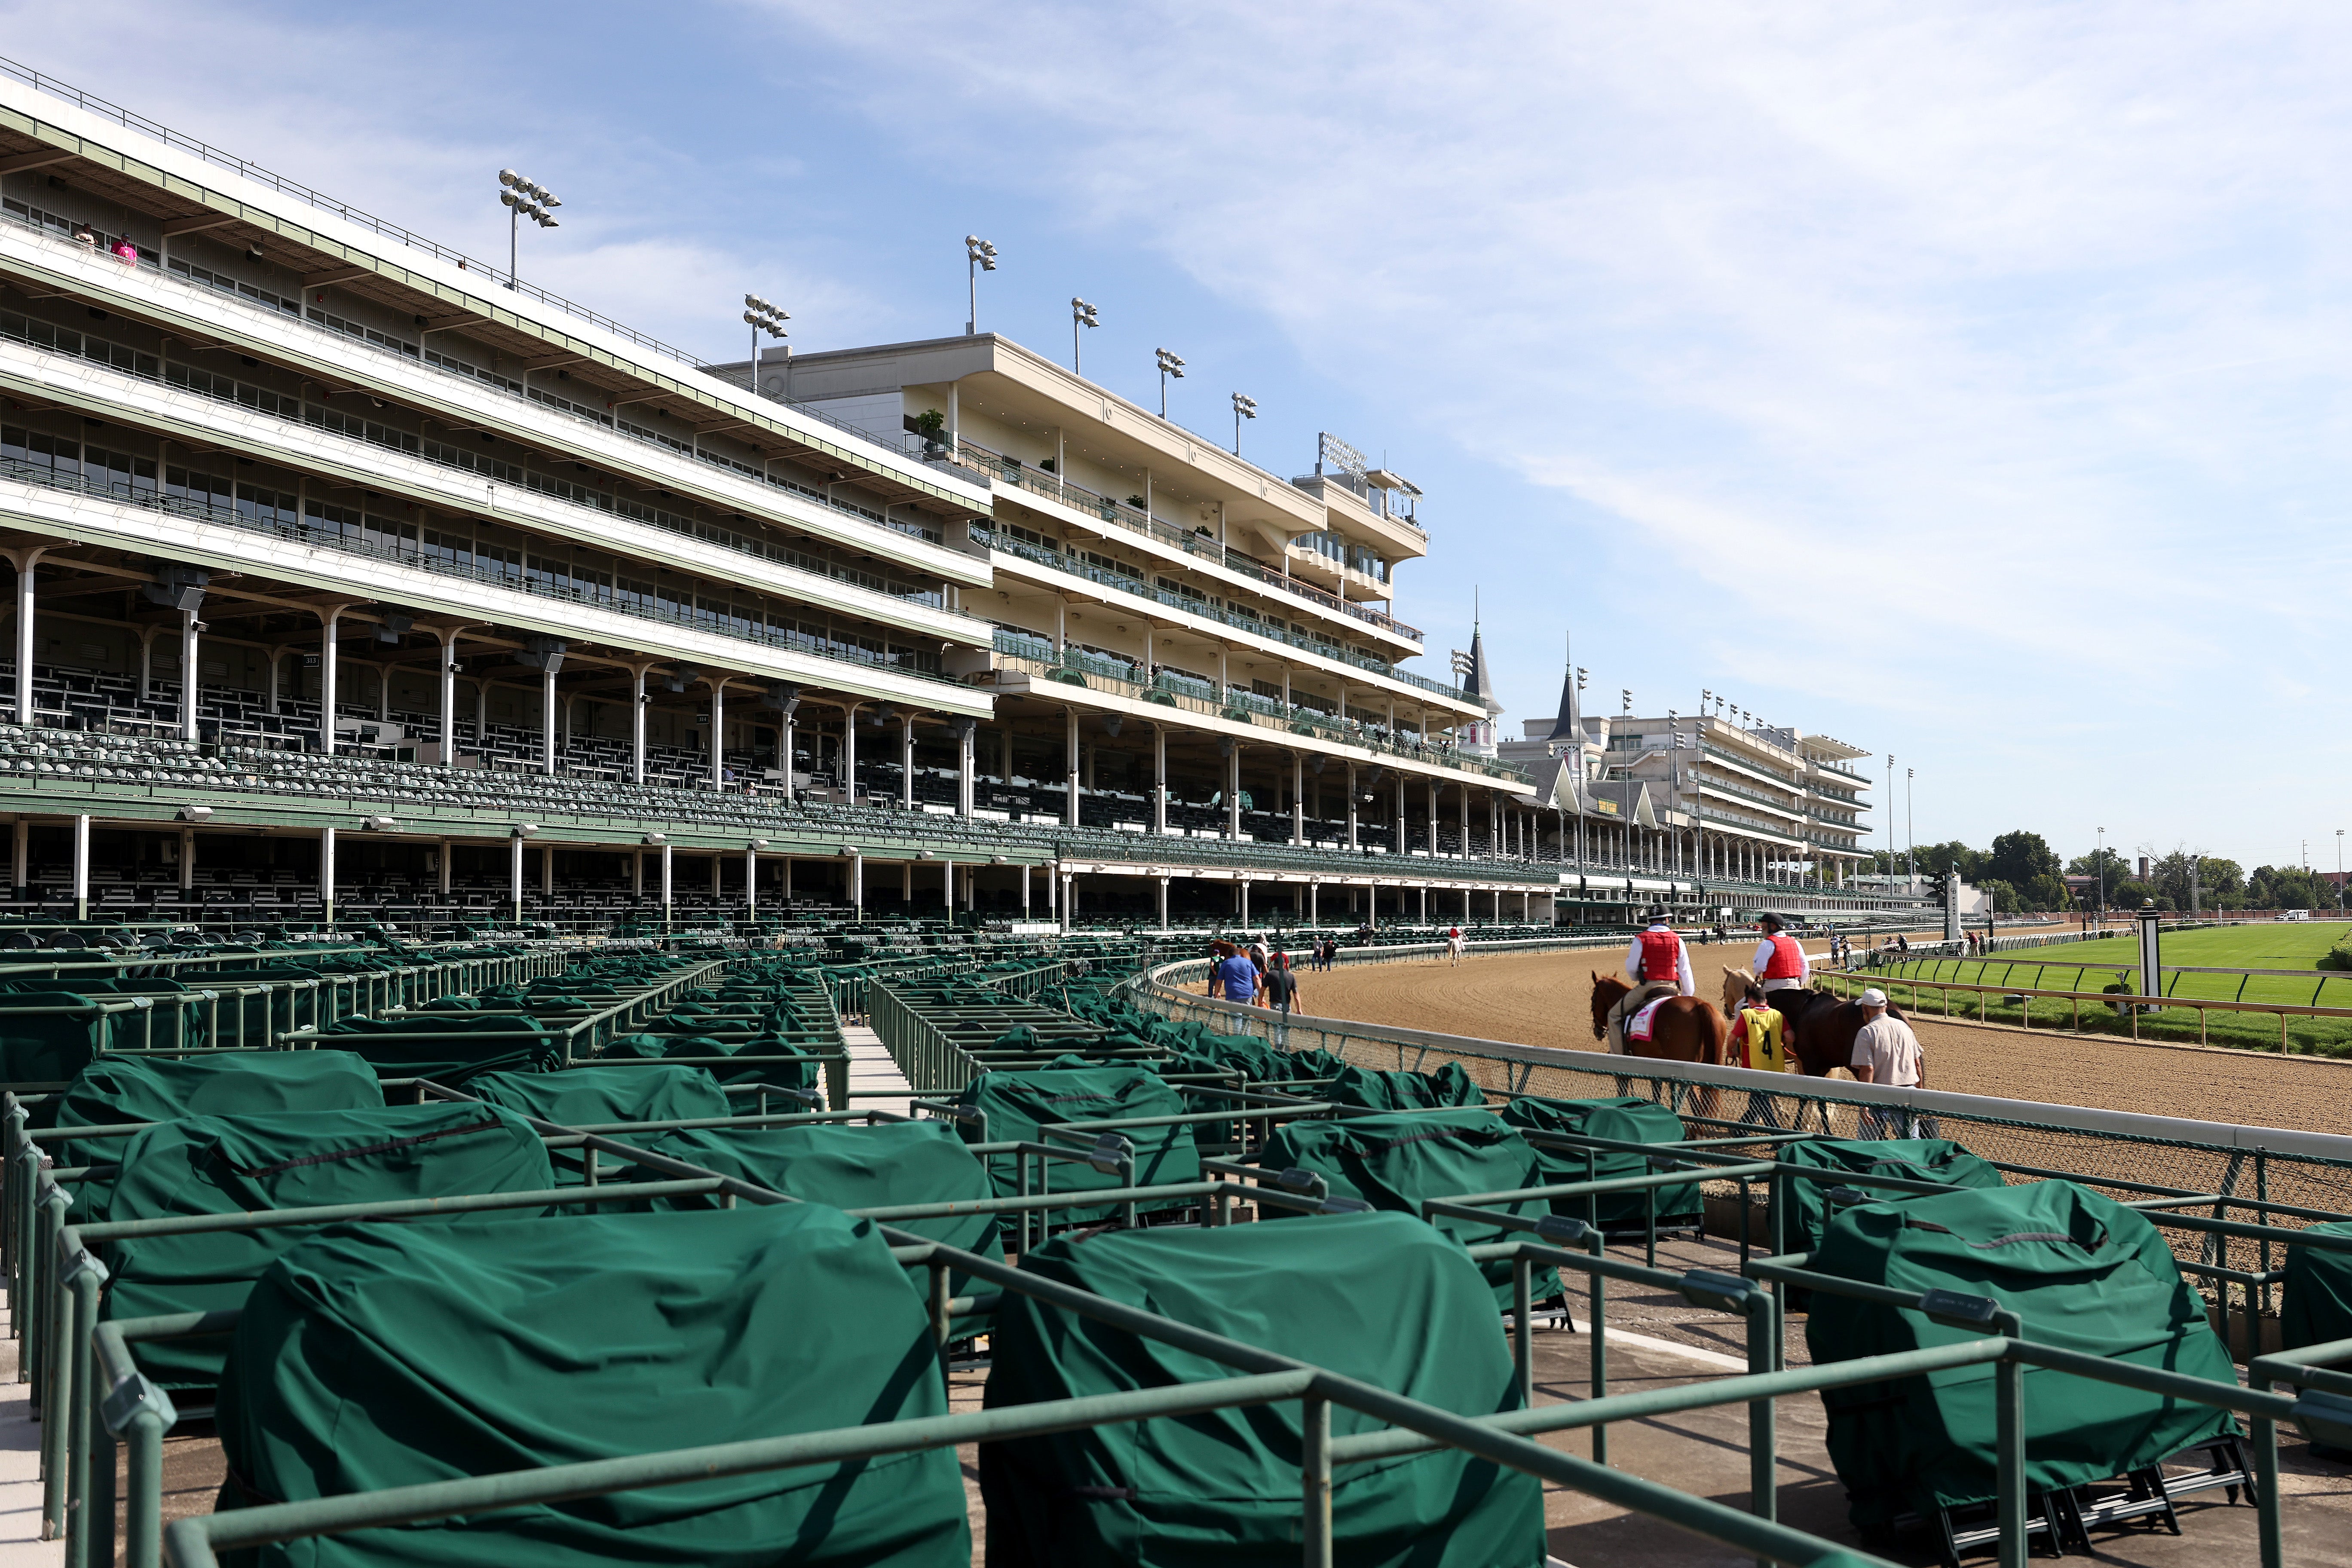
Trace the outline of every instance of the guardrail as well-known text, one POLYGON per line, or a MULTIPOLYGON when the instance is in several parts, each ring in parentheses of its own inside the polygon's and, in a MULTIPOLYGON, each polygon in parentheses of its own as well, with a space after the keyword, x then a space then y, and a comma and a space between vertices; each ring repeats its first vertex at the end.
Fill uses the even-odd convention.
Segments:
POLYGON ((1874 984, 1891 994, 1898 989, 1907 991, 1916 1008, 1922 989, 1941 994, 1944 1017, 1952 1017, 1951 997, 1955 993, 1978 998, 1978 1023, 1991 1023, 1992 998, 2017 1005, 2018 1026, 2031 1028, 2031 1003, 2036 1000, 2063 1001, 2071 1006, 2070 1032, 2083 1034, 2082 1004, 2086 1001, 2114 1009, 2128 1023, 2131 1039, 2140 1039, 2140 1020, 2145 1014, 2184 1008, 2197 1011, 2199 1045, 2209 1045, 2208 1016, 2209 1013, 2276 1015, 2279 1024, 2281 1054, 2292 1054, 2288 1020, 2298 1017, 2352 1020, 2352 1008, 2141 994, 2136 991, 2099 992, 1934 980, 1877 971, 1815 970, 1816 978, 1838 983, 1841 994, 1852 996, 1859 988, 1874 984))

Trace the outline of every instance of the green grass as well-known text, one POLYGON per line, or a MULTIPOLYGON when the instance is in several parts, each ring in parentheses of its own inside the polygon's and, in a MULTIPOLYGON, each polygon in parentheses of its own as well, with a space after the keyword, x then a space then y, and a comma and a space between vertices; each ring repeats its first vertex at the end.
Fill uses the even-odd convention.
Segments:
MULTIPOLYGON (((2164 939, 2162 956, 2168 966, 2297 970, 2311 977, 2168 974, 2165 994, 2202 999, 2352 1008, 2352 973, 2318 971, 2313 966, 2347 931, 2340 921, 2273 923, 2170 934, 2164 939)), ((2117 982, 2137 988, 2137 937, 2126 935, 1971 960, 1919 960, 1904 965, 1888 975, 2040 990, 2098 992, 2117 982)), ((2275 1051, 2281 1047, 2276 1016, 2210 1011, 2204 1023, 2208 1043, 2275 1051)), ((2286 1030, 2289 1049, 2329 1056, 2352 1056, 2352 1019, 2289 1018, 2286 1030)), ((2140 1016, 2139 1038, 2194 1042, 2200 1038, 2197 1009, 2179 1009, 2140 1016)), ((2132 1022, 2106 1005, 2084 1002, 2080 1016, 2084 1030, 2129 1035, 2132 1022)), ((2076 1017, 2073 1003, 2043 999, 2032 1004, 2031 1026, 2067 1029, 2076 1017)), ((1990 998, 1985 1014, 1987 1021, 2021 1023, 2025 1009, 1990 998)), ((1930 987, 1916 992, 1917 1009, 1929 1017, 1943 1015, 1943 997, 1930 987)), ((1975 995, 1953 993, 1950 999, 1954 1016, 1977 1016, 1979 1004, 1975 995)), ((1898 1002, 1912 1002, 1897 980, 1893 987, 1898 1002)))

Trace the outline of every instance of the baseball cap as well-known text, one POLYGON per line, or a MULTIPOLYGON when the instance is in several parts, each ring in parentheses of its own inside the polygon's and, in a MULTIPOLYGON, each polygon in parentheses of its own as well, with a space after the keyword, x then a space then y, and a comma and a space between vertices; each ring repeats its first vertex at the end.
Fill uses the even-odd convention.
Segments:
POLYGON ((1886 995, 1878 988, 1869 988, 1863 993, 1859 1000, 1861 1005, 1873 1008, 1884 1008, 1888 1005, 1886 995))

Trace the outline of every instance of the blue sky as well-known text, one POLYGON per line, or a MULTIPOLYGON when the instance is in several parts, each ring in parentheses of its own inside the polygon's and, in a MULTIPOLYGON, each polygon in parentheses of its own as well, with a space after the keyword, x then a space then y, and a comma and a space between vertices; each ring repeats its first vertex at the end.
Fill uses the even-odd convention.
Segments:
POLYGON ((2288 864, 2352 823, 2344 791, 2352 256, 2352 11, 2315 5, 0 5, 10 57, 458 246, 504 252, 492 175, 511 163, 564 196, 562 230, 524 235, 525 274, 709 358, 741 356, 743 291, 790 309, 803 350, 953 332, 964 321, 963 234, 990 237, 1003 265, 982 283, 982 325, 1066 355, 1072 293, 1102 308, 1085 365, 1120 393, 1153 402, 1155 346, 1190 362, 1171 414, 1229 441, 1231 391, 1258 399, 1244 455, 1299 473, 1328 428, 1423 485, 1433 558, 1400 571, 1400 615, 1429 630, 1432 670, 1467 638, 1475 589, 1512 727, 1554 704, 1568 630, 1596 693, 1690 712, 1708 687, 1769 721, 1842 736, 1915 767, 1920 841, 2035 827, 2070 856, 2107 841, 2288 864))

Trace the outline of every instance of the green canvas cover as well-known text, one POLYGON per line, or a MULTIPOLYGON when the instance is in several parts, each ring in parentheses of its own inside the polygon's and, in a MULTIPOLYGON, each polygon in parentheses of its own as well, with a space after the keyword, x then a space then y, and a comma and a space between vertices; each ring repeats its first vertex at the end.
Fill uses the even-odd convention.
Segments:
POLYGON ((794 1089, 820 1089, 824 1064, 801 1049, 772 1036, 757 1036, 739 1045, 702 1036, 640 1032, 614 1037, 599 1053, 603 1057, 635 1059, 685 1059, 733 1057, 738 1054, 796 1058, 792 1060, 750 1064, 740 1068, 698 1061, 695 1065, 724 1087, 762 1083, 794 1089))
MULTIPOLYGON (((550 1189, 556 1184, 544 1145, 515 1113, 493 1106, 445 1102, 369 1110, 190 1117, 150 1128, 127 1141, 121 1173, 99 1212, 76 1217, 115 1221, 254 1212, 369 1201, 550 1189)), ((102 1316, 109 1320, 236 1307, 269 1265, 316 1231, 307 1226, 120 1238, 103 1247, 111 1275, 102 1300, 102 1316)), ((142 1343, 138 1359, 159 1382, 173 1388, 209 1386, 218 1375, 226 1341, 212 1337, 142 1343)), ((466 1225, 512 1220, 539 1211, 508 1210, 467 1218, 466 1225)))
POLYGON ((353 1054, 336 1050, 248 1051, 228 1050, 180 1058, 105 1056, 88 1066, 60 1097, 56 1124, 66 1127, 168 1121, 183 1116, 376 1109, 384 1104, 378 1079, 370 1065, 353 1054))
MULTIPOLYGON (((2352 1338, 2352 1253, 2297 1246, 2287 1248, 2281 1314, 2282 1346, 2295 1349, 2352 1338)), ((2352 1239, 2352 1223, 2338 1222, 2311 1225, 2305 1233, 2352 1239)))
MULTIPOLYGON (((949 1413, 922 1300, 873 1226, 819 1205, 797 1205, 686 1214, 562 1217, 502 1227, 341 1226, 289 1253, 253 1291, 236 1332, 216 1418, 228 1473, 220 1508, 318 1498, 949 1413)), ((260 1548, 247 1560, 257 1568, 572 1568, 617 1563, 760 1568, 777 1563, 963 1568, 971 1554, 963 1487, 952 1448, 751 1474, 260 1548)))
MULTIPOLYGON (((1495 1111, 1468 1107, 1424 1112, 1360 1116, 1334 1121, 1299 1121, 1281 1125, 1269 1136, 1255 1163, 1271 1172, 1297 1167, 1324 1176, 1331 1195, 1358 1197, 1377 1208, 1419 1216, 1422 1200, 1542 1186, 1549 1181, 1535 1150, 1495 1111)), ((1524 1233, 1477 1221, 1439 1215, 1431 1222, 1442 1233, 1466 1247, 1510 1240, 1524 1233)), ((1513 1305, 1512 1265, 1496 1259, 1480 1265, 1502 1307, 1513 1305)), ((1550 1211, 1543 1199, 1493 1205, 1494 1213, 1539 1216, 1550 1211)), ((1534 1293, 1539 1300, 1560 1291, 1556 1270, 1542 1269, 1535 1276, 1534 1293)), ((1310 1217, 1269 1205, 1264 1212, 1268 1219, 1310 1217)))
POLYGON ((505 1072, 482 1074, 467 1084, 467 1092, 486 1102, 502 1106, 534 1120, 570 1126, 719 1118, 731 1114, 727 1096, 707 1073, 690 1067, 661 1065, 642 1066, 581 1066, 551 1072, 505 1072))
POLYGON ((351 1050, 367 1059, 383 1078, 425 1078, 453 1089, 483 1072, 546 1070, 561 1064, 562 1048, 533 1019, 496 1016, 467 1018, 463 1015, 420 1014, 396 1018, 347 1018, 320 1032, 341 1048, 351 1050))
MULTIPOLYGON (((1784 1144, 1778 1157, 1784 1163, 1827 1171, 1937 1182, 1970 1190, 2003 1187, 2006 1180, 2000 1171, 1957 1142, 1947 1140, 1848 1140, 1812 1138, 1784 1144)), ((1827 1194, 1836 1183, 1790 1177, 1779 1184, 1789 1195, 1790 1212, 1782 1231, 1782 1247, 1789 1252, 1810 1251, 1817 1247, 1830 1206, 1827 1194)), ((1862 1188, 1877 1202, 1910 1202, 1918 1200, 1882 1189, 1862 1188)))
MULTIPOLYGON (((959 1105, 985 1114, 985 1125, 958 1123, 964 1142, 1042 1142, 1082 1151, 1093 1142, 1094 1134, 1045 1140, 1039 1129, 1048 1123, 1183 1115, 1193 1110, 1173 1088, 1141 1068, 1095 1067, 983 1073, 961 1091, 959 1105)), ((1192 1183, 1202 1178, 1191 1124, 1118 1129, 1134 1144, 1133 1180, 1138 1186, 1192 1183)), ((1046 1188, 1056 1193, 1108 1189, 1122 1184, 1118 1175, 1098 1172, 1084 1161, 1049 1160, 1046 1188)), ((1012 1153, 992 1153, 985 1157, 997 1196, 1013 1196, 1021 1190, 1017 1162, 1012 1153)), ((1051 1210, 1049 1224, 1089 1223, 1111 1216, 1115 1205, 1051 1210)), ((1187 1206, 1177 1201, 1160 1208, 1187 1206)))
MULTIPOLYGON (((667 1132, 645 1145, 649 1151, 812 1202, 850 1210, 904 1205, 985 1200, 996 1195, 982 1159, 971 1153, 947 1121, 925 1121, 861 1125, 819 1124, 740 1130, 699 1129, 667 1132)), ((888 1225, 964 1250, 1000 1259, 999 1221, 992 1214, 970 1214, 889 1220, 888 1225)), ((717 1206, 710 1197, 659 1200, 658 1207, 703 1208, 717 1206)), ((661 1173, 646 1171, 642 1180, 667 1180, 661 1173)))
MULTIPOLYGON (((1507 1123, 1527 1131, 1580 1135, 1622 1142, 1676 1143, 1687 1136, 1683 1121, 1667 1108, 1637 1097, 1562 1100, 1521 1095, 1499 1109, 1507 1123)), ((1643 1156, 1619 1151, 1593 1150, 1588 1154, 1535 1144, 1535 1152, 1549 1184, 1565 1184, 1650 1174, 1654 1169, 1643 1156)), ((1604 1194, 1592 1200, 1567 1196, 1553 1201, 1554 1211, 1578 1219, 1591 1216, 1604 1228, 1642 1227, 1650 1210, 1643 1192, 1604 1194)), ((1701 1188, 1696 1181, 1658 1188, 1655 1213, 1661 1220, 1701 1212, 1701 1188)))
POLYGON ((1316 1092, 1318 1099, 1377 1110, 1410 1110, 1433 1107, 1484 1106, 1486 1098, 1459 1062, 1448 1062, 1433 1073, 1379 1070, 1343 1065, 1328 1085, 1316 1092))
MULTIPOLYGON (((2025 1338, 2117 1361, 2235 1384, 2233 1364, 2162 1237, 2145 1216, 2072 1182, 2048 1181, 1853 1206, 1831 1221, 1814 1263, 1820 1272, 1906 1290, 1947 1289, 1990 1297, 2021 1316, 2025 1338)), ((1831 1457, 1849 1494, 1853 1522, 1867 1532, 1885 1529, 1899 1513, 1990 1500, 1996 1493, 1994 1371, 1976 1366, 1824 1392, 1831 1457)), ((2235 1430, 2227 1412, 2030 1367, 2024 1372, 2028 1486, 2043 1490, 2085 1484, 2157 1462, 2189 1444, 2235 1430)), ((1974 1331, 1936 1324, 1920 1313, 1814 1291, 1806 1342, 1817 1363, 1971 1340, 1974 1331)))
MULTIPOLYGON (((1510 1358, 1476 1268, 1433 1229, 1400 1214, 1318 1216, 1299 1225, 1131 1230, 1054 1239, 1024 1258, 1023 1269, 1270 1352, 1299 1358, 1466 1417, 1519 1408, 1510 1358)), ((988 1512, 989 1568, 1100 1568, 1146 1563, 1156 1568, 1290 1568, 1299 1561, 1301 1405, 1296 1400, 1174 1420, 1118 1425, 981 1446, 981 1487, 988 1512)), ((1534 1478, 1445 1450, 1334 1470, 1334 1563, 1356 1568, 1538 1568, 1547 1560, 1540 1487, 1534 1478)), ((1234 1369, 1007 1291, 992 1337, 987 1408, 1156 1388, 1236 1375, 1234 1369)), ((1334 1405, 1329 1415, 1334 1436, 1378 1429, 1382 1424, 1334 1405)))

